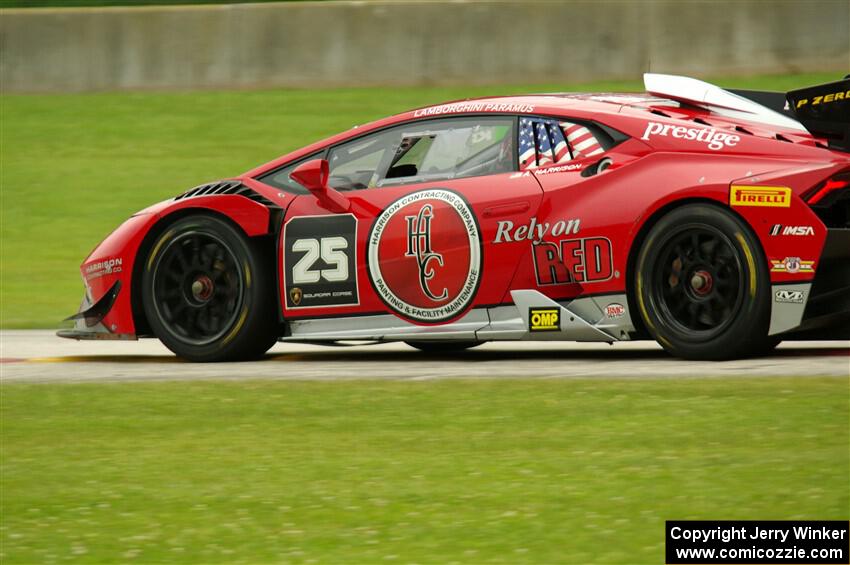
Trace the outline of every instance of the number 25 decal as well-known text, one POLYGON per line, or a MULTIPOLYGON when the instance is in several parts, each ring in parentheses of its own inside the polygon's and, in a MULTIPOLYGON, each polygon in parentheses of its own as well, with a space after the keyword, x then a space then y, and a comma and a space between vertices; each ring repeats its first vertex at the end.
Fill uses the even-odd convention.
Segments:
POLYGON ((348 249, 348 241, 343 237, 328 237, 318 240, 313 238, 296 240, 292 245, 292 251, 304 254, 300 260, 295 264, 292 270, 292 284, 303 284, 316 283, 323 279, 329 282, 345 281, 349 278, 348 257, 344 250, 348 249), (321 269, 313 268, 319 258, 333 268, 321 269))
POLYGON ((355 305, 359 303, 357 284, 356 234, 357 220, 352 214, 321 216, 302 216, 291 219, 284 226, 281 246, 283 270, 285 281, 285 297, 287 309, 295 309, 355 305))

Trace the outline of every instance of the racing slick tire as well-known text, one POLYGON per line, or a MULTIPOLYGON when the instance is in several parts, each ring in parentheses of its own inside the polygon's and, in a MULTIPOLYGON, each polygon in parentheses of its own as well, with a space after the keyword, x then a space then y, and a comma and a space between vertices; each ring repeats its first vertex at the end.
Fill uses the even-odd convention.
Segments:
POLYGON ((270 262, 265 260, 258 244, 225 221, 211 215, 199 214, 179 219, 169 226, 155 240, 143 266, 141 295, 145 314, 153 332, 174 354, 191 361, 204 362, 248 360, 261 357, 277 340, 277 318, 270 262))
POLYGON ((695 360, 723 360, 764 352, 771 342, 767 335, 770 313, 770 281, 765 258, 758 241, 746 225, 730 211, 708 204, 691 204, 676 209, 664 216, 652 227, 640 249, 636 262, 635 281, 635 297, 643 323, 654 338, 670 353, 678 357, 695 360))
POLYGON ((406 344, 427 353, 452 353, 476 347, 486 342, 481 341, 405 341, 406 344))

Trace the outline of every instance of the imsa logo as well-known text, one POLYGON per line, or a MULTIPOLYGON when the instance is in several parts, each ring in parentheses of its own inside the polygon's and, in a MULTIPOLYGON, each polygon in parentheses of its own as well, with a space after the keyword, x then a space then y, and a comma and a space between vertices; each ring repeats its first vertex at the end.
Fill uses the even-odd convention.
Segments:
POLYGON ((560 320, 560 309, 556 308, 529 308, 529 330, 532 332, 561 331, 560 320))
POLYGON ((799 226, 784 226, 780 224, 774 224, 770 231, 770 236, 810 236, 815 234, 814 230, 812 226, 801 225, 799 226))

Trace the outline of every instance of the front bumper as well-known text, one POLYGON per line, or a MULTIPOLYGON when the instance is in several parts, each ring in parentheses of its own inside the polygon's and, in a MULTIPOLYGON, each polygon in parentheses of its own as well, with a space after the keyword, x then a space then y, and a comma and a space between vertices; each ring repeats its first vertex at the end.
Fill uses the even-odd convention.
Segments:
POLYGON ((135 334, 114 333, 113 329, 104 325, 103 320, 113 307, 121 290, 122 285, 121 280, 116 280, 102 297, 93 304, 87 292, 84 297, 78 312, 64 320, 67 321, 74 321, 74 327, 69 329, 61 329, 57 331, 57 336, 65 338, 80 340, 133 340, 137 339, 135 334))

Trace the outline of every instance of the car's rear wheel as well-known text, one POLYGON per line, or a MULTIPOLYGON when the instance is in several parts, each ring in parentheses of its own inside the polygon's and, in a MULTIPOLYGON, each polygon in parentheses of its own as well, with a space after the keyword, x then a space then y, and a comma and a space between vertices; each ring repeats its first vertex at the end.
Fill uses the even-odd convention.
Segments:
POLYGON ((761 351, 768 343, 767 331, 770 311, 770 283, 765 260, 758 241, 743 222, 726 209, 706 204, 693 204, 678 208, 661 218, 650 231, 641 248, 636 262, 635 283, 635 296, 643 323, 655 339, 671 354, 688 359, 718 360, 738 357, 761 351))
POLYGON ((144 264, 142 282, 143 307, 148 321, 155 335, 174 353, 189 360, 202 362, 251 359, 262 356, 277 339, 275 305, 270 267, 263 258, 259 245, 227 222, 212 216, 199 214, 180 219, 166 229, 154 242, 144 264))
POLYGON ((406 341, 408 345, 424 352, 435 353, 449 353, 456 352, 472 348, 485 343, 481 341, 406 341))

